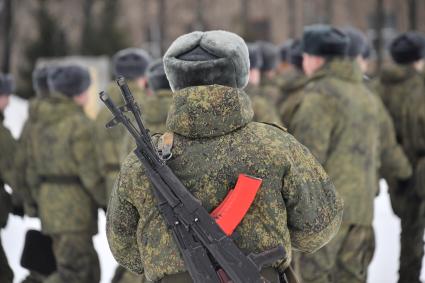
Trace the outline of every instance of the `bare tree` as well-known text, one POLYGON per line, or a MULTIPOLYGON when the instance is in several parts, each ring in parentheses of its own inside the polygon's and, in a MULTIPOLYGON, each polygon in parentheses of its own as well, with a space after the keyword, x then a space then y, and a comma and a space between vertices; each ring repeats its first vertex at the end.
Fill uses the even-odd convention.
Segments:
POLYGON ((416 14, 417 8, 417 1, 415 0, 409 0, 408 3, 408 10, 409 28, 411 30, 416 30, 417 28, 417 12, 416 14))
POLYGON ((325 0, 325 11, 324 22, 328 24, 332 24, 333 18, 334 5, 334 1, 332 0, 325 0))
POLYGON ((375 46, 377 53, 377 68, 378 72, 381 69, 383 61, 383 49, 384 41, 383 37, 384 19, 385 15, 384 14, 384 5, 383 0, 377 0, 376 3, 376 16, 375 27, 376 37, 375 46))
POLYGON ((3 26, 3 39, 4 37, 3 46, 3 57, 1 69, 3 73, 9 73, 10 71, 11 52, 12 38, 12 0, 3 0, 3 4, 2 11, 4 17, 3 26))
POLYGON ((295 38, 296 34, 296 0, 287 0, 287 13, 288 25, 288 29, 289 37, 291 38, 295 38))

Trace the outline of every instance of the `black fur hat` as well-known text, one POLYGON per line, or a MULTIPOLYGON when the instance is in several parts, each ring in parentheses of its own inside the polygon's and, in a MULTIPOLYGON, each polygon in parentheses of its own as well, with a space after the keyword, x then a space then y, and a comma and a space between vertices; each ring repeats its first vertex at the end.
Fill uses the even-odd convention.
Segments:
POLYGON ((47 92, 49 91, 48 80, 48 76, 49 68, 47 65, 45 66, 35 68, 32 74, 32 77, 33 87, 36 92, 47 92))
POLYGON ((146 74, 147 79, 149 88, 153 90, 154 91, 162 89, 171 89, 165 73, 164 67, 162 59, 157 59, 150 64, 147 69, 146 74))
POLYGON ((424 35, 417 32, 407 32, 400 35, 393 40, 390 46, 390 52, 393 59, 397 64, 409 64, 419 60, 425 57, 425 40, 424 35))
POLYGON ((302 42, 302 49, 304 53, 306 53, 322 57, 342 57, 346 56, 349 43, 349 39, 347 35, 339 29, 327 25, 317 24, 316 25, 308 26, 304 29, 304 32, 302 42))
POLYGON ((285 41, 279 48, 280 61, 283 62, 290 62, 289 53, 290 53, 290 49, 294 41, 295 40, 289 39, 285 41))
POLYGON ((255 43, 251 43, 249 44, 248 45, 249 57, 250 65, 250 69, 261 69, 261 67, 263 63, 262 56, 259 46, 255 43))
POLYGON ((144 76, 147 68, 151 60, 149 54, 144 50, 140 48, 128 48, 119 51, 114 55, 112 60, 113 68, 114 75, 117 77, 122 76, 129 80, 144 76))
POLYGON ((90 75, 87 68, 77 65, 65 65, 51 68, 48 72, 48 86, 51 91, 56 91, 65 95, 71 97, 79 95, 89 88, 91 81, 90 75))
POLYGON ((279 62, 280 57, 279 50, 275 45, 270 42, 263 41, 259 41, 258 44, 262 55, 263 63, 261 67, 261 71, 265 72, 268 71, 275 69, 279 62))
POLYGON ((303 70, 303 59, 302 44, 300 40, 298 39, 297 39, 293 41, 288 51, 288 58, 290 63, 299 69, 303 70))
POLYGON ((350 41, 348 46, 347 55, 348 57, 355 58, 360 55, 362 55, 367 46, 367 40, 364 34, 364 33, 359 30, 352 27, 351 27, 343 29, 343 30, 349 38, 350 41))
POLYGON ((14 82, 13 78, 11 74, 6 74, 0 73, 0 95, 11 95, 14 91, 15 85, 14 87, 14 82))
POLYGON ((164 65, 166 74, 171 87, 173 91, 192 86, 219 84, 236 88, 244 88, 248 82, 249 68, 249 60, 248 49, 243 39, 236 34, 225 31, 218 30, 204 32, 196 31, 179 37, 171 44, 164 57, 164 65))

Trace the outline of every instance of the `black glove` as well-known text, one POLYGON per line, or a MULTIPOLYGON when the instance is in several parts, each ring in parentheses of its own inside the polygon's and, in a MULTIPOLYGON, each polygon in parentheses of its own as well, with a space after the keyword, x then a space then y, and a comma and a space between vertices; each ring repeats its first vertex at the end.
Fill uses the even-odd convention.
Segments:
POLYGON ((11 211, 13 215, 19 216, 22 217, 24 216, 24 210, 23 206, 13 206, 12 209, 12 211, 11 211))

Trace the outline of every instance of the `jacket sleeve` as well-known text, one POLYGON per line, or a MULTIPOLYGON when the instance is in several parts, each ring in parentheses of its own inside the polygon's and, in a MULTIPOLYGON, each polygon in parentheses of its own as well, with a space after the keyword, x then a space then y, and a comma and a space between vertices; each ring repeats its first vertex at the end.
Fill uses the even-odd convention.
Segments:
POLYGON ((339 228, 342 218, 343 203, 336 191, 334 186, 322 167, 315 159, 308 149, 300 144, 293 138, 292 144, 290 144, 287 164, 289 164, 283 179, 282 195, 285 201, 288 217, 288 227, 290 231, 292 245, 294 248, 304 252, 313 252, 328 243, 337 232, 339 228))
POLYGON ((135 187, 139 188, 139 184, 135 184, 135 182, 139 182, 141 178, 134 178, 134 169, 125 162, 122 167, 108 204, 106 230, 108 242, 114 258, 123 266, 131 271, 139 274, 143 273, 143 267, 137 241, 137 226, 140 218, 137 209, 132 205, 127 196, 127 193, 135 187))
POLYGON ((293 134, 302 144, 306 146, 322 165, 326 162, 328 157, 327 155, 331 140, 331 136, 336 126, 336 122, 334 117, 337 117, 330 106, 331 102, 331 98, 323 97, 323 94, 312 92, 306 94, 293 118, 290 128, 293 130, 293 134))
POLYGON ((377 101, 379 117, 380 117, 380 131, 379 135, 380 143, 380 154, 381 166, 380 171, 382 176, 387 179, 390 178, 394 178, 402 180, 409 178, 412 174, 412 168, 401 146, 397 143, 396 138, 394 126, 388 112, 387 111, 380 100, 376 99, 377 101))
POLYGON ((98 205, 103 207, 106 206, 106 197, 104 180, 100 173, 99 166, 95 149, 95 140, 93 123, 86 118, 76 125, 72 145, 73 155, 77 164, 78 174, 85 188, 89 193, 98 205))

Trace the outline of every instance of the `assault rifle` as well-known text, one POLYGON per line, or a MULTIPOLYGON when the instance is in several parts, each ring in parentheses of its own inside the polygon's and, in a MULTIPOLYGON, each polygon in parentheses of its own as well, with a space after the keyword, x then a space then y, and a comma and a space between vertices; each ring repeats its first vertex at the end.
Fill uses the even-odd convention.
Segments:
MULTIPOLYGON (((145 168, 145 172, 153 187, 153 193, 156 198, 158 207, 183 257, 187 270, 195 283, 214 283, 223 282, 246 283, 255 283, 266 282, 259 272, 264 265, 271 264, 286 257, 285 249, 280 245, 270 250, 257 254, 245 255, 228 236, 241 219, 228 221, 222 219, 239 216, 226 215, 226 211, 232 211, 229 206, 223 203, 214 211, 212 216, 208 213, 199 200, 194 197, 166 164, 167 159, 159 154, 152 142, 149 132, 143 125, 140 109, 136 103, 123 77, 116 80, 125 102, 125 106, 117 107, 105 92, 100 92, 100 98, 115 117, 106 125, 107 129, 120 123, 124 125, 136 142, 136 148, 134 152, 145 168), (131 112, 132 119, 126 116, 125 112, 131 112)), ((251 183, 254 187, 262 181, 242 174, 243 180, 251 183)), ((237 187, 225 198, 235 205, 235 198, 238 194, 237 187)), ((251 194, 252 201, 242 209, 247 211, 255 196, 251 194)))

